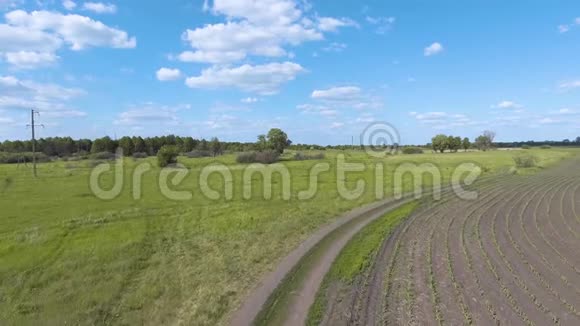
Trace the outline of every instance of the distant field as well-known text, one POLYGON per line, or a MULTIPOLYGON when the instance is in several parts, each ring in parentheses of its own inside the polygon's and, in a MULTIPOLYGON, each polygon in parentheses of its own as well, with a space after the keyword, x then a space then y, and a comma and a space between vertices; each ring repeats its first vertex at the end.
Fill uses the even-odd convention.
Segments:
MULTIPOLYGON (((189 175, 175 188, 193 191, 193 199, 185 201, 168 200, 160 191, 157 177, 160 170, 156 167, 144 174, 141 201, 132 198, 132 172, 139 163, 149 162, 155 167, 155 159, 125 160, 124 186, 120 196, 112 200, 100 200, 92 194, 89 187, 90 161, 58 162, 39 164, 39 179, 32 178, 31 168, 23 165, 0 165, 0 319, 8 324, 51 325, 78 324, 175 324, 212 325, 225 323, 229 313, 239 305, 244 296, 276 262, 321 225, 348 210, 376 200, 374 184, 375 164, 384 163, 384 196, 393 196, 392 173, 400 163, 434 163, 442 173, 443 183, 448 183, 454 167, 463 162, 477 162, 487 174, 515 171, 513 157, 521 152, 505 151, 404 155, 370 158, 362 151, 327 151, 325 160, 292 161, 288 153, 284 162, 291 175, 291 200, 281 199, 281 178, 273 177, 273 199, 263 200, 261 193, 260 176, 254 175, 257 187, 251 199, 244 199, 242 193, 243 166, 236 165, 234 155, 201 159, 178 158, 189 170, 189 175), (203 195, 199 186, 199 171, 213 161, 232 167, 234 191, 232 200, 210 200, 203 195), (350 189, 361 179, 368 183, 363 193, 357 200, 345 200, 338 195, 335 157, 344 153, 348 162, 365 163, 365 171, 347 173, 346 183, 350 189), (313 199, 299 200, 296 195, 309 187, 309 168, 320 162, 330 163, 331 171, 320 174, 317 192, 313 199)), ((525 149, 538 158, 538 167, 518 170, 517 174, 528 174, 580 153, 577 148, 525 149)), ((209 185, 218 191, 224 188, 222 177, 213 173, 209 185)), ((113 175, 112 171, 105 176, 103 184, 112 184, 113 175)), ((405 178, 405 189, 410 191, 411 179, 405 178)), ((426 185, 433 181, 426 177, 426 185)))

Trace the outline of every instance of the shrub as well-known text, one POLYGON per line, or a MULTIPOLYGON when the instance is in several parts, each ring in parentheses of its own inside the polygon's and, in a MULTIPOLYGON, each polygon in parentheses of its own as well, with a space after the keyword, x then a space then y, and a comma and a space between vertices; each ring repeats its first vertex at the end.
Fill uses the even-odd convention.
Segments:
MULTIPOLYGON (((28 163, 33 161, 33 156, 32 152, 12 153, 4 152, 0 152, 0 163, 12 164, 19 163, 28 163)), ((47 162, 51 160, 46 154, 42 153, 36 153, 36 162, 47 162)))
POLYGON ((517 168, 526 168, 535 167, 537 163, 537 159, 534 155, 528 154, 524 154, 522 155, 514 156, 513 159, 517 168))
POLYGON ((194 158, 209 157, 211 156, 211 153, 209 151, 199 150, 193 150, 193 151, 185 153, 184 155, 190 158, 194 158))
POLYGON ((108 152, 100 152, 89 155, 91 156, 89 157, 94 160, 112 160, 116 159, 116 155, 114 153, 108 152))
POLYGON ((238 154, 236 161, 239 163, 254 163, 271 164, 277 162, 280 156, 279 152, 272 150, 268 151, 258 152, 246 152, 238 154))
POLYGON ((424 153, 423 149, 422 149, 418 147, 405 147, 402 149, 402 153, 405 154, 422 154, 424 153))
POLYGON ((237 155, 236 160, 239 163, 252 163, 256 162, 256 152, 244 152, 237 155))
POLYGON ((177 157, 179 154, 178 148, 176 146, 166 145, 160 148, 157 154, 158 163, 159 167, 165 167, 171 164, 173 164, 177 163, 177 157))
POLYGON ((133 158, 138 159, 143 158, 147 158, 148 156, 148 154, 144 152, 135 152, 137 153, 133 153, 132 156, 133 158))
POLYGON ((300 152, 297 152, 294 156, 294 160, 318 160, 326 158, 324 153, 317 153, 312 155, 304 154, 300 152))
POLYGON ((520 148, 525 149, 527 149, 525 150, 532 148, 528 145, 524 145, 520 148))

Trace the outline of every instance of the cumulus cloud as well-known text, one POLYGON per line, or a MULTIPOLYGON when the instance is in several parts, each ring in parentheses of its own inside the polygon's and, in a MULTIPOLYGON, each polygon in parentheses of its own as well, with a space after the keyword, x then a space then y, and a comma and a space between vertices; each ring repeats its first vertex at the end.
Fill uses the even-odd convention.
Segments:
POLYGON ((354 27, 358 27, 357 23, 351 19, 347 18, 320 17, 318 19, 318 27, 320 31, 327 32, 335 32, 341 27, 348 27, 346 26, 354 27))
POLYGON ((263 0, 259 1, 247 0, 215 0, 210 8, 209 2, 204 2, 205 11, 210 11, 215 15, 225 15, 227 20, 222 23, 209 24, 193 29, 186 29, 181 38, 190 45, 193 50, 181 52, 176 59, 186 62, 202 62, 214 64, 232 63, 245 59, 248 55, 268 57, 292 56, 284 47, 291 46, 297 46, 308 41, 322 40, 324 32, 336 31, 339 27, 356 26, 355 22, 347 18, 318 17, 313 19, 305 17, 298 1, 294 0, 263 0))
POLYGON ((382 99, 373 95, 369 92, 364 90, 357 86, 338 86, 325 89, 314 90, 309 97, 315 102, 297 106, 302 112, 307 113, 330 117, 336 116, 341 110, 350 109, 362 110, 369 109, 380 109, 384 107, 382 99))
POLYGON ((247 64, 237 67, 211 67, 203 70, 199 76, 190 77, 186 79, 186 85, 192 88, 203 88, 207 89, 226 88, 237 88, 244 91, 260 93, 266 95, 276 94, 282 84, 292 80, 299 74, 305 72, 305 69, 297 63, 289 62, 272 63, 261 65, 251 65, 247 64))
POLYGON ((361 88, 354 86, 343 86, 339 87, 333 87, 328 89, 322 90, 314 90, 311 95, 311 98, 319 100, 342 101, 348 101, 359 98, 361 95, 361 88))
POLYGON ((83 5, 83 9, 86 10, 101 14, 110 14, 114 13, 118 10, 117 9, 116 5, 112 4, 108 4, 99 2, 85 2, 83 5))
POLYGON ((107 26, 103 23, 84 16, 73 14, 64 14, 46 11, 34 11, 29 13, 22 10, 15 10, 5 14, 6 23, 0 25, 0 56, 12 58, 8 63, 24 63, 28 67, 39 66, 53 62, 58 58, 56 53, 64 44, 68 44, 72 50, 76 51, 92 47, 131 48, 136 47, 136 39, 130 36, 124 31, 107 26))
POLYGON ((15 67, 22 69, 31 69, 39 67, 46 66, 53 64, 59 59, 54 53, 46 52, 22 51, 17 52, 8 52, 4 54, 4 57, 7 62, 15 67))
POLYGON ((76 8, 77 4, 74 1, 70 0, 63 0, 62 3, 63 7, 68 10, 72 10, 76 8))
POLYGON ((444 48, 440 43, 436 42, 435 42, 424 49, 424 56, 430 56, 435 55, 441 53, 444 49, 444 48))
POLYGON ((163 81, 170 81, 180 79, 182 74, 180 70, 178 69, 165 68, 161 68, 156 72, 156 76, 158 80, 163 81))

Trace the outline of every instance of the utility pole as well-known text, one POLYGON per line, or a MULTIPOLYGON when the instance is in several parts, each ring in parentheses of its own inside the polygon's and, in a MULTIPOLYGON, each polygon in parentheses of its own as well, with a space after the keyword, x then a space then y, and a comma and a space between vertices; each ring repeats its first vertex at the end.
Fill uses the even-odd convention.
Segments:
MULTIPOLYGON (((32 149, 33 169, 33 173, 35 178, 37 177, 36 158, 36 148, 35 131, 35 127, 38 125, 35 125, 35 114, 39 114, 39 112, 32 109, 31 112, 31 124, 27 126, 30 126, 32 131, 32 149)), ((41 124, 37 126, 41 126, 43 127, 45 126, 41 124)))

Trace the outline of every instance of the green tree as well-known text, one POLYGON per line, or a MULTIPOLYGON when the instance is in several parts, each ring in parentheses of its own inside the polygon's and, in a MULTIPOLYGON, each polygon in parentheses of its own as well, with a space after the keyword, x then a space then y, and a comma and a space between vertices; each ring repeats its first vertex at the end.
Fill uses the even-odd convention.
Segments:
POLYGON ((166 145, 161 147, 157 153, 157 155, 158 163, 159 167, 165 167, 171 164, 173 164, 177 163, 177 158, 179 154, 179 152, 176 146, 172 145, 166 145))
POLYGON ((125 156, 129 156, 133 154, 135 147, 135 146, 131 138, 126 136, 124 137, 122 137, 119 141, 119 146, 123 151, 123 155, 125 156))
POLYGON ((465 137, 462 141, 462 148, 466 151, 471 147, 471 143, 469 139, 470 138, 465 137))
POLYGON ((495 132, 487 130, 485 131, 484 131, 482 135, 478 136, 475 141, 475 145, 479 150, 486 151, 491 148, 493 147, 493 143, 495 138, 495 132))
POLYGON ((147 152, 147 147, 145 142, 142 137, 138 136, 140 137, 136 137, 133 139, 134 147, 134 152, 137 153, 143 153, 147 152))
POLYGON ((91 153, 110 152, 112 152, 111 153, 115 151, 115 145, 113 141, 110 137, 106 136, 104 137, 95 139, 95 140, 91 149, 91 153))
POLYGON ((195 145, 192 137, 185 137, 183 140, 183 152, 191 152, 194 148, 195 145))
POLYGON ((461 146, 462 142, 460 137, 448 136, 447 139, 447 147, 450 151, 455 152, 457 152, 461 146))
POLYGON ((288 138, 287 134, 278 128, 271 128, 267 135, 268 144, 271 149, 276 151, 281 154, 285 151, 283 150, 289 146, 290 146, 291 142, 288 138))
POLYGON ((212 155, 214 157, 221 154, 222 150, 222 145, 217 137, 213 137, 210 141, 209 146, 210 151, 212 155))
POLYGON ((258 151, 263 151, 267 149, 268 149, 268 142, 266 137, 267 136, 262 134, 258 136, 258 140, 256 144, 256 147, 258 151))
POLYGON ((198 150, 205 151, 209 150, 209 148, 207 140, 203 139, 199 142, 199 143, 197 147, 198 150))
POLYGON ((438 151, 442 153, 447 149, 448 138, 447 136, 443 134, 439 134, 432 138, 432 147, 434 151, 438 151))

